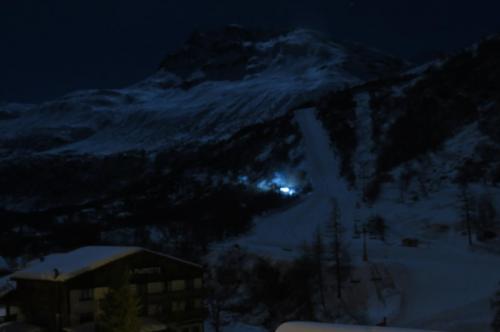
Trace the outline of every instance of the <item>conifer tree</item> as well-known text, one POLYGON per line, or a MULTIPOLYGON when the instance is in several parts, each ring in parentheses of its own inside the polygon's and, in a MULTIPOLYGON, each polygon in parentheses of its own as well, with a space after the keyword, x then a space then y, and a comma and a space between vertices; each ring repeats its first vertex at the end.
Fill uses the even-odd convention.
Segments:
POLYGON ((325 248, 323 238, 323 236, 321 232, 321 228, 318 227, 315 233, 314 240, 312 247, 312 258, 315 272, 318 282, 319 292, 321 305, 324 311, 326 311, 325 292, 324 274, 325 260, 325 248))
POLYGON ((129 282, 128 274, 121 278, 121 279, 116 285, 111 288, 102 301, 100 307, 102 312, 98 318, 97 325, 97 332, 139 332, 141 325, 139 317, 139 301, 131 289, 129 282))
POLYGON ((341 212, 337 201, 334 199, 332 202, 332 209, 330 221, 328 228, 328 233, 330 240, 329 245, 331 257, 335 268, 334 273, 337 289, 336 287, 337 298, 342 298, 342 283, 347 278, 349 263, 349 257, 343 237, 344 230, 341 224, 341 212))
POLYGON ((314 263, 312 257, 312 251, 310 247, 307 243, 303 243, 300 248, 300 254, 293 262, 285 278, 285 283, 289 285, 293 291, 291 295, 290 302, 295 307, 294 311, 295 311, 293 319, 298 320, 314 321, 316 319, 312 296, 314 292, 313 282, 314 272, 314 263))
POLYGON ((473 246, 472 234, 473 230, 472 229, 473 218, 472 211, 473 207, 472 198, 468 186, 465 182, 460 185, 460 192, 459 196, 460 204, 460 208, 462 216, 466 229, 468 242, 469 246, 473 246))

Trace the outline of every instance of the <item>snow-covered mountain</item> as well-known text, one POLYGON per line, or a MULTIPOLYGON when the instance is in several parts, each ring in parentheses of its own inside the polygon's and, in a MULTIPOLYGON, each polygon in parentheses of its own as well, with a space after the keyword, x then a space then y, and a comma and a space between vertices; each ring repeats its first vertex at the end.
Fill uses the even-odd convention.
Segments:
POLYGON ((93 154, 102 155, 134 150, 154 151, 195 142, 206 142, 229 137, 243 127, 281 116, 287 111, 332 89, 348 86, 401 69, 401 62, 383 54, 371 51, 335 43, 312 31, 300 30, 278 33, 257 34, 234 26, 220 31, 204 34, 195 34, 182 49, 166 58, 159 72, 140 83, 123 89, 79 91, 41 105, 3 105, 0 109, 1 119, 0 126, 1 158, 9 158, 29 154, 93 154))

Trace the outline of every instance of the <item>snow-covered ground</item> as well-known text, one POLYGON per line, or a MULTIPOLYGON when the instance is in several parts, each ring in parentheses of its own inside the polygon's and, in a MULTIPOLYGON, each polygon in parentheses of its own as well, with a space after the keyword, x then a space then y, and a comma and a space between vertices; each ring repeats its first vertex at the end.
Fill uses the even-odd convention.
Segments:
POLYGON ((337 199, 342 209, 342 221, 350 236, 355 217, 362 219, 378 212, 382 213, 389 227, 386 242, 372 239, 368 241, 369 263, 362 262, 362 239, 350 239, 350 249, 354 264, 360 269, 367 264, 383 266, 391 275, 400 294, 400 301, 386 303, 385 308, 372 304, 370 310, 381 319, 387 313, 390 324, 394 326, 433 329, 448 331, 486 331, 491 319, 489 299, 500 284, 500 256, 477 248, 469 248, 465 237, 455 229, 458 224, 457 188, 448 186, 440 191, 431 192, 427 198, 413 202, 401 202, 397 188, 389 186, 384 191, 379 203, 371 207, 363 205, 359 208, 355 207, 359 197, 355 190, 350 190, 345 180, 340 177, 337 157, 330 145, 328 136, 312 109, 297 111, 296 118, 303 134, 306 159, 306 169, 314 190, 298 204, 287 210, 256 219, 254 230, 248 235, 220 246, 223 248, 237 243, 249 251, 277 260, 289 260, 296 256, 303 241, 310 242, 315 231, 327 223, 330 215, 332 198, 337 199), (400 240, 407 237, 420 239, 421 243, 417 248, 403 247, 400 240), (439 233, 432 229, 437 224, 449 226, 439 233))
POLYGON ((384 327, 355 326, 348 325, 326 324, 310 322, 291 322, 283 324, 279 327, 278 326, 277 332, 427 332, 421 330, 407 329, 384 327))
MULTIPOLYGON (((246 324, 237 322, 231 322, 222 327, 222 331, 225 332, 267 332, 269 331, 264 328, 260 327, 246 324)), ((215 331, 212 325, 207 321, 205 321, 204 327, 204 331, 207 332, 213 332, 215 331)))

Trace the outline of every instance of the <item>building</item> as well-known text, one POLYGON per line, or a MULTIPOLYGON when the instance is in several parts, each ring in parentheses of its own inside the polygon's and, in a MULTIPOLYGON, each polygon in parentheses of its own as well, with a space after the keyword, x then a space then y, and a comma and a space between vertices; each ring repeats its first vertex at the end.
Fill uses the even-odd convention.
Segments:
POLYGON ((157 327, 148 331, 195 332, 203 332, 203 323, 205 316, 205 310, 203 304, 203 271, 201 266, 190 262, 137 247, 116 247, 95 246, 85 247, 67 253, 50 255, 9 276, 10 282, 15 284, 15 288, 2 297, 8 319, 40 326, 52 332, 67 331, 76 331, 78 326, 92 326, 100 311, 100 301, 121 276, 128 273, 132 289, 140 301, 140 315, 144 323, 157 327))

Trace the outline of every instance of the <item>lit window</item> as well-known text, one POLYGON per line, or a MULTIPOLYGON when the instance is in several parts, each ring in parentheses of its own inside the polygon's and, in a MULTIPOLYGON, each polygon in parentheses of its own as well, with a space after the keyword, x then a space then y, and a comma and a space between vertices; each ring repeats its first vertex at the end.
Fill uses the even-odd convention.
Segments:
POLYGON ((107 287, 99 287, 95 289, 94 293, 94 297, 96 300, 100 300, 104 299, 109 290, 107 287))
POLYGON ((200 278, 195 278, 193 281, 193 288, 196 289, 201 289, 203 285, 202 279, 200 278))
POLYGON ((89 301, 93 299, 93 289, 82 289, 80 292, 80 301, 89 301))
POLYGON ((186 302, 182 301, 173 301, 172 304, 172 310, 173 312, 184 311, 186 307, 186 302))
POLYGON ((139 293, 138 285, 134 284, 130 284, 130 286, 129 286, 132 293, 136 295, 139 293))
POLYGON ((147 284, 147 290, 149 294, 154 294, 163 293, 164 291, 164 283, 162 282, 153 282, 147 284))
POLYGON ((181 291, 186 289, 186 281, 184 280, 174 280, 169 283, 169 290, 172 291, 181 291))

